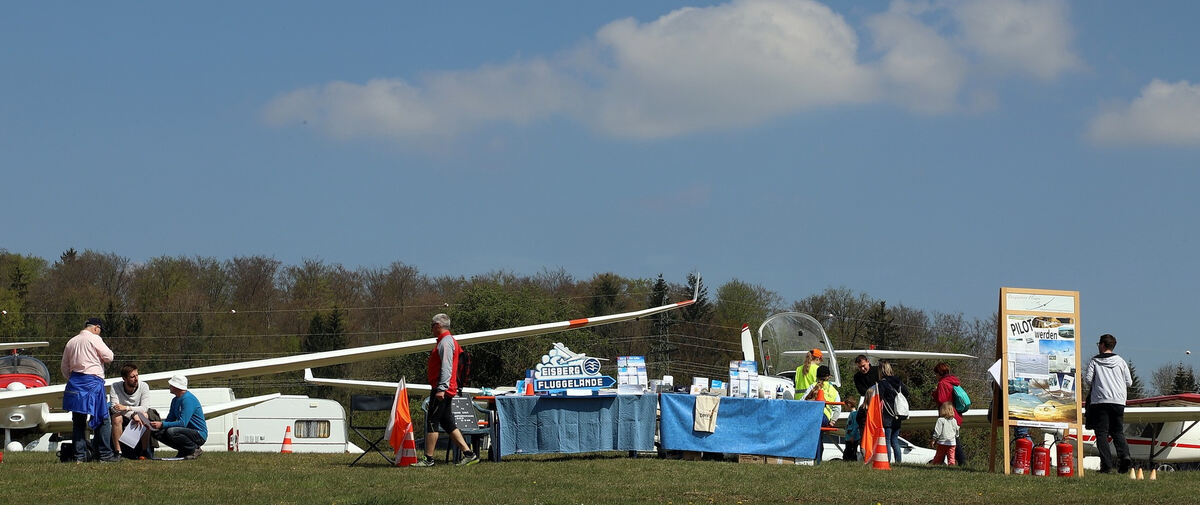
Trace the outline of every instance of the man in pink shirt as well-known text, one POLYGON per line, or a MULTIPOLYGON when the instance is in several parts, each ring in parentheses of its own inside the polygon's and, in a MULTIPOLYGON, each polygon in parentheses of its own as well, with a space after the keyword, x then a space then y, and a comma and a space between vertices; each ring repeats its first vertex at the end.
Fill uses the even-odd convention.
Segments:
POLYGON ((113 450, 111 435, 111 427, 104 385, 104 366, 113 360, 113 353, 100 337, 102 322, 99 318, 88 318, 83 330, 66 344, 61 363, 61 371, 67 379, 63 399, 63 409, 72 412, 74 457, 77 462, 84 462, 89 454, 85 431, 89 427, 93 430, 96 448, 100 462, 111 462, 120 460, 113 450))

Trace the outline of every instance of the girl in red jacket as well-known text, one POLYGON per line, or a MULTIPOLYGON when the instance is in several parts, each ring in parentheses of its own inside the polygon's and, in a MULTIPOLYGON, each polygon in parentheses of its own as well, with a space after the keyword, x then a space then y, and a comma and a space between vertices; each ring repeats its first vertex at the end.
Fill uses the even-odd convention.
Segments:
MULTIPOLYGON (((934 372, 939 378, 937 385, 932 394, 935 405, 941 405, 946 402, 953 404, 953 387, 961 385, 959 379, 950 373, 949 365, 943 362, 937 364, 934 368, 934 372)), ((964 466, 966 463, 966 455, 962 445, 961 436, 956 437, 954 452, 954 459, 959 466, 964 466)), ((956 422, 960 427, 962 424, 962 415, 955 410, 954 416, 956 422)))

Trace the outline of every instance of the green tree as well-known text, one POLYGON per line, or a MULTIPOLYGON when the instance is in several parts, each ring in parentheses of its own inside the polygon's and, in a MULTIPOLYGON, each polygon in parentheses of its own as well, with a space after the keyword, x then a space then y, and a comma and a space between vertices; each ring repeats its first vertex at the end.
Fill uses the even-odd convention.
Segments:
MULTIPOLYGON (((560 300, 543 296, 540 291, 531 286, 507 287, 488 282, 476 281, 458 296, 450 313, 452 331, 457 334, 536 324, 569 318, 569 306, 560 300)), ((574 351, 600 356, 606 355, 606 351, 597 347, 598 343, 586 329, 476 345, 471 346, 473 383, 483 385, 506 385, 524 377, 526 369, 532 369, 555 342, 562 342, 574 351)), ((408 373, 424 378, 424 364, 408 373)))
POLYGON ((867 315, 867 335, 870 342, 877 347, 883 349, 895 349, 899 340, 899 331, 894 321, 894 317, 887 308, 885 301, 879 301, 867 315))
POLYGON ((1189 365, 1184 365, 1181 361, 1176 368, 1171 394, 1180 394, 1197 392, 1197 383, 1194 374, 1193 368, 1189 365))
POLYGON ((718 288, 714 320, 717 325, 740 328, 744 323, 756 327, 779 308, 782 303, 782 298, 777 294, 759 285, 746 283, 737 279, 733 279, 718 288))
MULTIPOLYGON (((670 332, 674 323, 666 312, 651 315, 650 353, 647 357, 649 367, 659 364, 664 364, 669 361, 669 354, 676 348, 670 342, 670 332)), ((648 301, 648 306, 655 307, 666 305, 669 301, 670 288, 661 273, 660 273, 652 286, 648 301)), ((659 371, 665 374, 670 374, 664 367, 659 371)))
POLYGON ((1138 375, 1135 367, 1133 361, 1128 361, 1128 366, 1132 380, 1132 385, 1128 388, 1127 395, 1128 399, 1137 399, 1146 397, 1146 389, 1141 379, 1138 375))
MULTIPOLYGON (((326 314, 318 312, 311 318, 308 332, 302 340, 302 351, 306 353, 321 352, 346 348, 346 329, 344 323, 344 311, 336 306, 326 314)), ((314 369, 314 375, 332 378, 344 378, 346 365, 335 365, 314 369)), ((310 386, 310 396, 326 398, 331 397, 332 388, 323 386, 310 386)))
POLYGON ((31 286, 39 281, 45 270, 45 262, 39 258, 10 253, 0 248, 0 281, 7 281, 7 285, 0 283, 0 309, 5 310, 0 315, 0 338, 11 340, 21 339, 37 340, 36 328, 28 311, 29 295, 31 286))
POLYGON ((682 308, 681 320, 692 323, 706 323, 711 320, 713 308, 708 298, 708 291, 707 286, 700 284, 700 280, 697 274, 694 272, 688 274, 683 296, 684 300, 691 299, 694 294, 696 298, 694 303, 682 308), (699 290, 695 289, 699 284, 699 290))

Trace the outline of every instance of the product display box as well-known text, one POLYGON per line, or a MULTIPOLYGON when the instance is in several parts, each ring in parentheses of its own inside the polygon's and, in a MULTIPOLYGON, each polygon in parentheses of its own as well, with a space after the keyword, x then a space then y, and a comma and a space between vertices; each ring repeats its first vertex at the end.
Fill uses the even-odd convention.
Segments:
POLYGON ((742 463, 765 464, 767 457, 759 455, 755 455, 741 454, 738 458, 738 463, 742 463))

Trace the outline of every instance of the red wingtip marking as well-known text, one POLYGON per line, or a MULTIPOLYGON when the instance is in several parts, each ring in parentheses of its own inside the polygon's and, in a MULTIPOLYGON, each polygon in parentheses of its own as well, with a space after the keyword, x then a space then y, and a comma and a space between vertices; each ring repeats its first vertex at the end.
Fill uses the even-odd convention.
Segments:
POLYGON ((585 318, 583 319, 570 320, 568 328, 575 328, 583 326, 588 324, 588 319, 585 318))
POLYGON ((748 324, 743 324, 742 330, 743 328, 743 330, 748 329, 748 324))

